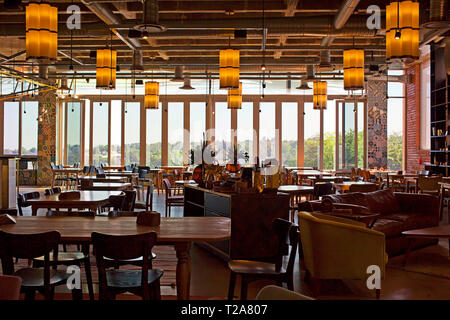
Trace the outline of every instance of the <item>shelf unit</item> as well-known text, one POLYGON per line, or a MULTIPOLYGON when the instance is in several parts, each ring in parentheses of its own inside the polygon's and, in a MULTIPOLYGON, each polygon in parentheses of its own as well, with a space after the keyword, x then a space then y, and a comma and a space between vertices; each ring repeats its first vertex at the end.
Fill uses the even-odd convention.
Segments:
POLYGON ((446 72, 444 48, 438 43, 431 44, 430 60, 431 64, 430 83, 430 106, 431 108, 430 119, 431 141, 430 164, 425 165, 426 169, 435 174, 440 174, 448 177, 450 173, 450 110, 449 106, 450 88, 450 78, 446 72))

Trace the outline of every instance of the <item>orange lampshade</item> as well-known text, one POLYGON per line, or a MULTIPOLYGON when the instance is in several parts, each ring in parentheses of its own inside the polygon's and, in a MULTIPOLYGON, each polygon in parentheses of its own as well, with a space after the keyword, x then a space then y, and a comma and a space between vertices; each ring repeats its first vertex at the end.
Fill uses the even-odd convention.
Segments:
POLYGON ((30 3, 26 8, 26 59, 46 59, 55 60, 57 56, 57 37, 58 15, 57 8, 45 3, 30 3))
POLYGON ((364 50, 350 49, 352 50, 345 50, 343 53, 343 58, 344 80, 344 90, 350 90, 363 89, 364 85, 364 50))
POLYGON ((419 56, 419 3, 414 1, 392 1, 386 8, 386 59, 388 60, 396 58, 410 58, 417 59, 419 56))
POLYGON ((240 81, 239 85, 239 89, 229 89, 228 92, 227 100, 228 104, 228 109, 241 109, 242 105, 242 84, 240 81))
POLYGON ((96 88, 103 89, 115 89, 116 77, 116 62, 117 54, 116 50, 106 49, 97 49, 96 82, 96 88))
POLYGON ((220 50, 220 61, 219 65, 220 67, 219 71, 220 85, 220 89, 239 89, 239 50, 227 49, 223 50, 220 50))
POLYGON ((145 108, 154 109, 158 109, 159 107, 159 83, 150 81, 145 83, 145 93, 144 104, 145 108))
POLYGON ((315 80, 317 81, 313 81, 313 109, 326 109, 327 105, 327 82, 325 81, 321 81, 315 80))

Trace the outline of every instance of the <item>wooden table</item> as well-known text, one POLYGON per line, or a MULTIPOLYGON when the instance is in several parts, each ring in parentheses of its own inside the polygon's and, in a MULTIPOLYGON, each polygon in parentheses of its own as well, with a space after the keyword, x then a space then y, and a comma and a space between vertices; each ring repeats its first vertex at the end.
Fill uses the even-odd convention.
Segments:
POLYGON ((346 176, 324 176, 322 177, 315 176, 308 178, 312 181, 313 185, 318 182, 329 182, 333 183, 336 181, 334 180, 350 181, 351 179, 350 177, 346 176))
POLYGON ((360 185, 376 185, 375 183, 363 181, 344 181, 346 182, 339 183, 335 183, 334 186, 335 188, 340 190, 343 193, 349 191, 351 185, 357 184, 360 185))
POLYGON ((105 171, 105 176, 110 177, 124 177, 128 179, 130 183, 136 182, 134 183, 137 184, 137 180, 139 176, 139 173, 134 173, 131 171, 105 171))
MULTIPOLYGON (((437 239, 444 238, 448 239, 449 243, 449 249, 450 247, 450 225, 442 225, 440 226, 433 227, 411 230, 402 232, 402 236, 403 235, 408 238, 408 247, 404 257, 403 265, 405 266, 409 255, 412 249, 413 245, 415 239, 425 238, 432 239, 437 239)), ((450 255, 450 249, 449 251, 449 257, 450 255)))
MULTIPOLYGON (((394 183, 395 179, 414 179, 416 183, 416 193, 417 191, 417 186, 418 174, 408 173, 399 174, 397 173, 388 173, 386 178, 387 180, 387 188, 390 188, 391 185, 394 186, 394 183)), ((411 181, 412 180, 405 180, 405 181, 407 184, 407 189, 409 189, 409 185, 411 181)))
MULTIPOLYGON (((76 185, 78 185, 78 174, 82 172, 84 170, 81 168, 77 168, 69 167, 71 168, 57 169, 53 169, 52 172, 53 175, 52 180, 51 189, 52 187, 53 189, 56 176, 56 174, 64 174, 66 177, 67 180, 70 176, 71 175, 75 175, 76 179, 76 185)), ((68 181, 66 181, 66 189, 68 189, 68 181)))
POLYGON ((135 217, 129 217, 111 218, 98 216, 94 218, 72 217, 27 217, 17 216, 17 224, 3 225, 0 229, 4 231, 19 234, 25 234, 46 232, 56 230, 61 233, 61 243, 77 243, 82 244, 91 243, 91 233, 95 232, 118 235, 127 235, 140 234, 155 231, 157 235, 157 245, 173 245, 178 259, 176 270, 177 296, 179 300, 188 300, 190 292, 191 260, 190 255, 191 243, 195 241, 202 242, 206 241, 211 242, 222 241, 230 239, 231 229, 230 219, 223 217, 200 217, 166 218, 162 217, 160 226, 156 227, 137 225, 135 217))
POLYGON ((291 185, 283 185, 278 188, 278 192, 286 193, 289 194, 290 199, 291 217, 291 221, 294 221, 294 216, 295 212, 294 205, 294 200, 298 197, 304 195, 312 196, 314 189, 315 188, 311 186, 291 185))
POLYGON ((92 182, 94 183, 90 186, 85 186, 80 190, 90 190, 111 191, 117 191, 128 190, 132 187, 131 183, 127 183, 109 182, 92 182))
POLYGON ((129 179, 126 177, 111 177, 113 176, 103 178, 99 178, 95 176, 80 176, 79 179, 79 181, 84 180, 90 180, 94 182, 115 183, 124 183, 128 182, 129 179))
POLYGON ((300 184, 301 184, 304 178, 308 176, 320 177, 325 176, 332 176, 332 173, 323 171, 313 170, 296 170, 298 171, 294 171, 294 173, 296 176, 297 177, 294 182, 296 185, 298 182, 298 177, 300 177, 300 184))
POLYGON ((124 166, 112 165, 114 166, 103 166, 103 169, 106 170, 116 170, 120 171, 124 170, 124 166))
POLYGON ((59 200, 59 194, 55 194, 46 196, 44 195, 37 199, 32 199, 27 201, 26 203, 32 205, 32 215, 36 216, 38 208, 55 208, 88 209, 96 212, 99 207, 104 204, 108 203, 109 196, 114 195, 119 195, 121 191, 80 191, 80 199, 74 200, 59 200))
POLYGON ((177 180, 176 182, 175 180, 175 185, 178 185, 183 186, 187 184, 193 184, 193 185, 197 184, 195 180, 177 180))

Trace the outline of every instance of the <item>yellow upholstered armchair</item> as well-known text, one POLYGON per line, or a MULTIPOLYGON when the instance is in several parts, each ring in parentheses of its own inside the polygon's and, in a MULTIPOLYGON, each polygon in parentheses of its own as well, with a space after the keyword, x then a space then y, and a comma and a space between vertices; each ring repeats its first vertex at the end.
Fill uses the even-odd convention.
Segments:
MULTIPOLYGON (((365 224, 352 220, 319 213, 299 212, 298 214, 302 249, 306 271, 306 280, 310 280, 315 295, 319 293, 321 279, 338 279, 345 280, 360 279, 366 281, 371 274, 367 274, 367 268, 372 265, 376 265, 380 267, 381 275, 381 279, 384 278, 387 255, 385 252, 385 236, 383 233, 367 228, 365 224)), ((379 299, 380 290, 376 289, 376 295, 379 299)))

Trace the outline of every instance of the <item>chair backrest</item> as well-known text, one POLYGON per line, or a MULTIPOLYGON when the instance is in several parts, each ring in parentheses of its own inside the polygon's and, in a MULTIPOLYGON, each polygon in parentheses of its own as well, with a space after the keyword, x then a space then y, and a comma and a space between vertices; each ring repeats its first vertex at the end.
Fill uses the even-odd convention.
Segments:
POLYGON ((355 192, 369 192, 376 191, 377 189, 377 185, 375 184, 351 184, 349 188, 349 191, 350 193, 355 192))
POLYGON ((425 191, 439 191, 440 187, 439 182, 441 182, 442 178, 443 177, 431 177, 419 176, 418 179, 418 186, 420 190, 425 191))
POLYGON ((331 194, 332 192, 332 184, 330 183, 319 182, 314 185, 313 195, 316 197, 319 197, 324 195, 331 194))
POLYGON ((14 274, 14 258, 29 259, 33 259, 44 255, 44 284, 49 284, 50 276, 50 265, 49 254, 52 250, 55 257, 57 257, 58 249, 58 244, 60 241, 60 233, 56 231, 52 231, 43 233, 29 234, 14 234, 0 231, 0 258, 2 262, 3 274, 10 275, 14 274))
POLYGON ((52 170, 58 169, 57 168, 57 166, 53 163, 55 162, 50 162, 50 166, 52 170))
POLYGON ((96 167, 96 172, 97 176, 99 174, 104 174, 105 172, 103 168, 101 167, 96 167))
POLYGON ((69 191, 67 192, 63 192, 59 194, 59 200, 75 200, 80 199, 81 195, 82 194, 78 191, 69 191))
POLYGON ((17 198, 17 203, 19 212, 19 216, 20 214, 22 217, 23 213, 22 208, 31 206, 29 205, 31 204, 27 204, 26 201, 32 199, 36 199, 40 198, 40 193, 36 191, 35 192, 31 192, 22 194, 19 193, 18 197, 17 198))
POLYGON ((129 165, 125 165, 125 171, 131 171, 132 169, 133 168, 129 165))
POLYGON ((0 300, 19 300, 21 286, 22 280, 20 277, 7 275, 0 275, 0 300))
POLYGON ((96 253, 96 257, 100 290, 105 290, 107 287, 105 257, 115 260, 120 260, 133 259, 142 257, 141 281, 142 291, 148 294, 148 276, 149 262, 148 258, 151 253, 152 248, 156 242, 157 236, 156 232, 152 232, 143 234, 122 236, 102 234, 101 233, 93 232, 91 236, 93 247, 96 253))
POLYGON ((153 211, 153 198, 154 186, 152 182, 151 184, 149 184, 147 188, 146 203, 146 210, 148 207, 150 211, 153 211))
POLYGON ((289 257, 288 264, 286 270, 287 273, 293 272, 294 265, 296 252, 297 248, 299 235, 299 231, 298 226, 287 220, 278 218, 273 221, 272 227, 277 236, 279 240, 279 246, 277 255, 275 258, 275 262, 276 270, 280 270, 282 266, 283 256, 287 254, 288 246, 291 245, 291 252, 289 253, 289 257))
POLYGON ((132 173, 139 173, 140 171, 138 167, 132 167, 132 173))
POLYGON ((122 195, 113 195, 109 196, 108 201, 107 207, 110 207, 118 211, 124 211, 126 210, 125 205, 126 198, 125 194, 120 194, 122 195))
POLYGON ((89 174, 90 172, 90 166, 84 166, 83 169, 83 174, 89 174))
POLYGON ((53 194, 57 194, 61 193, 61 188, 59 187, 54 187, 52 188, 53 194))
POLYGON ((170 195, 170 191, 171 185, 170 180, 166 178, 164 178, 163 181, 163 183, 166 193, 169 193, 170 195))
POLYGON ((46 216, 51 217, 95 217, 95 212, 93 211, 60 211, 48 210, 46 214, 46 216))
POLYGON ((147 174, 147 170, 143 169, 138 169, 139 171, 139 179, 145 179, 147 174))
POLYGON ((44 194, 44 195, 49 196, 47 195, 52 195, 53 193, 53 189, 45 189, 44 194))
POLYGON ((125 195, 124 211, 134 211, 135 204, 136 200, 137 193, 136 190, 125 190, 123 191, 122 191, 125 195))
POLYGON ((58 164, 58 169, 64 169, 64 167, 61 163, 59 166, 58 164))

